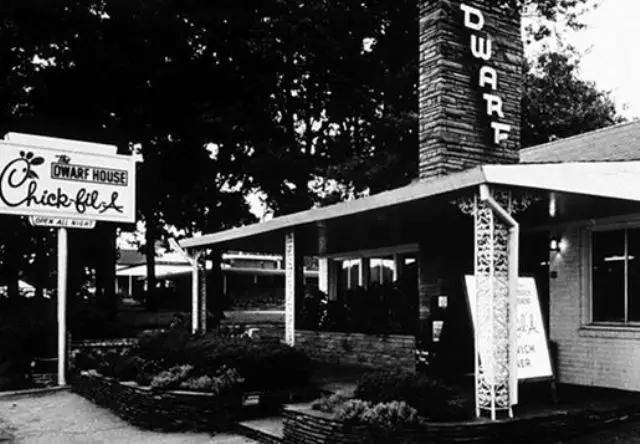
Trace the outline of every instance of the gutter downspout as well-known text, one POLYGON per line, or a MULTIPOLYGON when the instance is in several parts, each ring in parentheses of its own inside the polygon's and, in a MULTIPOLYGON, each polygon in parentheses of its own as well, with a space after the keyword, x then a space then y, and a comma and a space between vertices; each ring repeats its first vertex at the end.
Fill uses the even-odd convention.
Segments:
MULTIPOLYGON (((517 352, 517 334, 516 327, 517 305, 517 294, 519 271, 519 223, 491 196, 491 192, 488 184, 480 184, 480 200, 487 203, 503 222, 508 225, 509 229, 508 254, 509 267, 508 271, 509 293, 509 308, 510 312, 509 325, 509 343, 510 363, 510 383, 511 405, 516 405, 518 402, 518 389, 517 366, 516 354, 517 352)), ((510 416, 514 415, 510 408, 510 416)))

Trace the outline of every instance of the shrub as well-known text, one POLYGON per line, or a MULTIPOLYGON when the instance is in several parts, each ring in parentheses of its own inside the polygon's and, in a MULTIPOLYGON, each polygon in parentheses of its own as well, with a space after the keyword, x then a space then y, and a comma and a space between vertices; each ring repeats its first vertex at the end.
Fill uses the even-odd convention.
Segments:
MULTIPOLYGON (((264 390, 306 386, 309 382, 311 373, 311 362, 306 353, 283 344, 265 341, 256 341, 243 335, 239 336, 231 332, 227 334, 215 332, 200 336, 194 336, 179 327, 158 333, 141 335, 136 346, 123 362, 116 362, 114 357, 106 357, 109 362, 101 364, 101 369, 109 375, 124 379, 135 379, 140 385, 146 385, 162 371, 185 364, 191 365, 196 370, 192 376, 214 375, 221 376, 218 372, 224 366, 235 369, 245 380, 243 387, 249 390, 264 390)), ((206 384, 204 378, 199 384, 206 384)))
POLYGON ((79 371, 95 369, 97 368, 100 358, 95 351, 88 349, 90 350, 80 350, 72 356, 72 363, 73 367, 79 371))
POLYGON ((360 380, 354 394, 354 397, 374 403, 386 403, 394 401, 403 401, 418 411, 421 416, 431 420, 446 420, 467 419, 470 415, 470 411, 456 401, 456 395, 454 391, 439 381, 430 378, 426 376, 401 370, 387 370, 366 375, 360 380))
POLYGON ((181 383, 186 380, 190 373, 195 368, 191 365, 181 365, 172 367, 168 370, 163 371, 154 377, 151 381, 150 385, 152 389, 175 389, 179 388, 181 383))
POLYGON ((163 366, 155 361, 149 361, 141 359, 141 365, 136 376, 135 380, 139 385, 144 386, 149 386, 155 375, 156 375, 163 370, 163 366))
POLYGON ((341 405, 336 412, 337 418, 346 423, 362 423, 365 415, 371 408, 372 406, 371 402, 358 399, 352 399, 341 405))
POLYGON ((192 377, 187 379, 180 384, 180 389, 192 390, 196 391, 205 392, 212 392, 215 385, 214 381, 215 377, 213 377, 206 375, 202 375, 204 376, 192 377))
POLYGON ((208 392, 218 395, 231 392, 237 389, 238 386, 244 382, 244 380, 235 369, 229 369, 223 366, 214 377, 205 375, 189 378, 180 384, 180 388, 184 389, 208 392))
POLYGON ((372 402, 355 399, 346 402, 338 408, 337 417, 344 422, 345 426, 362 425, 366 426, 366 434, 363 438, 363 442, 387 444, 395 442, 407 442, 402 437, 402 431, 417 431, 426 425, 423 419, 415 409, 403 402, 394 401, 387 403, 372 404, 372 402))
POLYGON ((371 426, 386 434, 390 434, 395 433, 407 428, 418 428, 423 424, 423 420, 415 409, 404 402, 393 401, 389 403, 381 403, 377 404, 365 411, 361 419, 363 423, 371 426))
POLYGON ((333 413, 337 411, 343 404, 349 400, 346 396, 340 393, 335 393, 328 396, 324 396, 321 398, 314 401, 310 407, 314 410, 321 411, 327 413, 333 413))
POLYGON ((138 375, 143 367, 144 367, 145 361, 138 356, 129 356, 124 354, 119 361, 116 361, 114 370, 115 374, 114 376, 119 380, 124 381, 135 381, 138 377, 138 375))
POLYGON ((191 338, 191 334, 186 330, 181 328, 175 328, 165 331, 149 334, 143 334, 138 337, 138 343, 132 352, 146 360, 160 362, 167 361, 169 367, 181 362, 185 362, 185 357, 183 354, 184 348, 191 338))
MULTIPOLYGON (((250 390, 261 390, 301 386, 307 385, 310 379, 311 369, 311 362, 307 355, 301 351, 279 343, 255 341, 245 337, 229 337, 212 333, 204 336, 195 338, 188 342, 180 353, 185 362, 189 362, 206 374, 210 374, 215 372, 224 365, 235 368, 246 380, 245 387, 250 390)), ((170 361, 175 362, 176 356, 171 356, 170 361)))
POLYGON ((97 371, 104 376, 113 377, 117 377, 117 370, 122 364, 123 357, 121 353, 122 352, 110 350, 103 353, 101 357, 98 360, 96 368, 97 371))

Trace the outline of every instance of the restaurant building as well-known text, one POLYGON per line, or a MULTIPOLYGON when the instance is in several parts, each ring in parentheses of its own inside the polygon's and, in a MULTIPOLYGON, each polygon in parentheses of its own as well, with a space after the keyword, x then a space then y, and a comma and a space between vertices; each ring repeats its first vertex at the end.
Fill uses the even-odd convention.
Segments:
POLYGON ((494 418, 512 414, 512 406, 518 403, 518 372, 537 365, 536 357, 519 359, 522 330, 519 318, 519 276, 534 277, 549 339, 556 344, 555 376, 560 382, 640 390, 640 300, 635 295, 640 275, 640 123, 633 122, 522 150, 520 144, 523 51, 519 17, 488 2, 431 0, 420 2, 419 119, 419 180, 407 186, 355 200, 280 217, 261 223, 184 240, 180 245, 195 254, 210 246, 230 250, 245 250, 285 254, 286 284, 286 343, 365 365, 393 362, 413 367, 416 348, 434 356, 447 368, 475 374, 477 414, 494 418), (334 301, 345 286, 340 270, 356 265, 358 284, 365 287, 371 284, 371 262, 388 265, 394 280, 413 269, 417 294, 404 294, 404 303, 414 307, 419 327, 414 333, 372 338, 368 335, 345 335, 339 332, 309 333, 296 328, 296 309, 303 303, 301 261, 303 256, 320 256, 319 286, 334 301), (473 290, 465 283, 465 276, 472 276, 473 290), (472 328, 469 313, 475 313, 476 328, 472 328))

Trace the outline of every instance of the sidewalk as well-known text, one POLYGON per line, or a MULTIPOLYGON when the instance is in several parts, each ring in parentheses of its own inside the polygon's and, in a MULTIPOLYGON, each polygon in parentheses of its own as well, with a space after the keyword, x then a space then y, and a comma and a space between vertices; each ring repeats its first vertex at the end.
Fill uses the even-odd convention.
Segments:
POLYGON ((90 444, 107 443, 111 444, 128 443, 179 444, 181 443, 196 444, 206 443, 227 444, 256 444, 251 439, 230 434, 222 434, 214 436, 204 433, 161 433, 140 430, 130 425, 106 410, 96 406, 76 394, 64 391, 44 395, 7 399, 0 398, 0 428, 6 424, 15 437, 15 443, 36 444, 90 444))

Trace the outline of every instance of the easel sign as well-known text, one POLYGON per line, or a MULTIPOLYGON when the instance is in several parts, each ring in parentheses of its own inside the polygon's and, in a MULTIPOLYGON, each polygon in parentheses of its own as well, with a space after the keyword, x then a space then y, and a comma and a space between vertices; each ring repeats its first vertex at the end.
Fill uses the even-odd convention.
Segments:
POLYGON ((67 229, 93 229, 97 221, 135 223, 135 160, 132 156, 116 155, 117 146, 107 145, 9 132, 0 143, 0 214, 28 216, 32 225, 58 228, 58 308, 58 385, 65 385, 66 355, 66 329, 67 263, 68 252, 67 229))
MULTIPOLYGON (((520 277, 518 281, 517 300, 517 316, 516 320, 517 328, 516 358, 517 362, 517 375, 518 381, 550 380, 555 381, 546 332, 544 326, 539 298, 534 277, 520 277)), ((474 329, 477 327, 476 314, 476 280, 474 275, 466 275, 465 280, 468 302, 474 329)))

